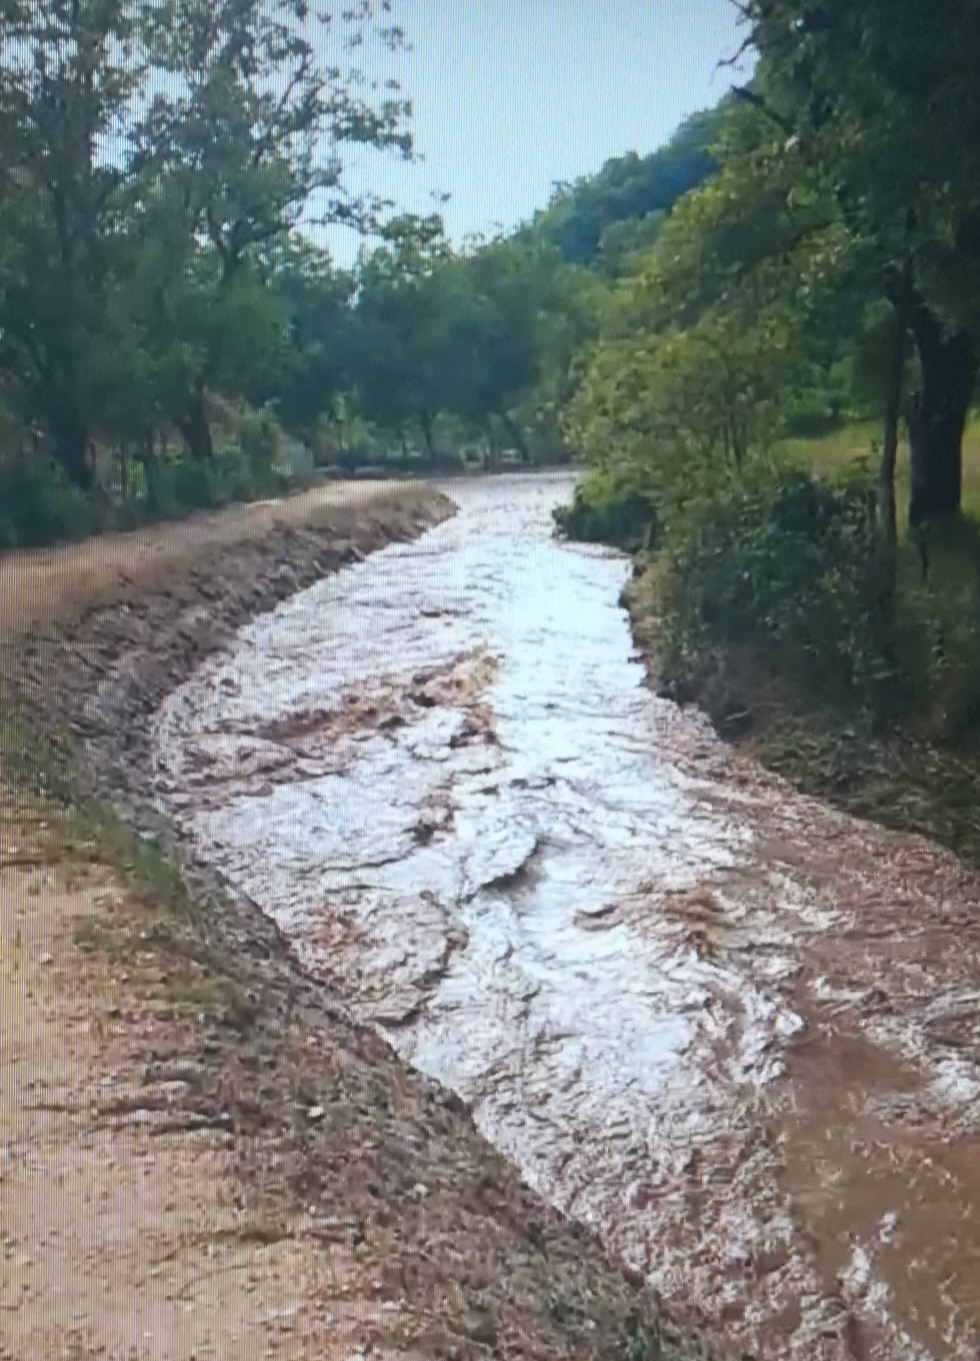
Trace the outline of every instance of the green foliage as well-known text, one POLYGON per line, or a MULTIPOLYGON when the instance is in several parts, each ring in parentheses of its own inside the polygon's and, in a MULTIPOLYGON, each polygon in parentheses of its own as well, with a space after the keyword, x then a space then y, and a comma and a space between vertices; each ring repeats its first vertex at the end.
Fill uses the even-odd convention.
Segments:
MULTIPOLYGON (((718 112, 696 116, 653 157, 627 156, 555 203, 538 227, 453 251, 437 215, 384 217, 384 201, 346 191, 340 150, 352 142, 410 157, 409 106, 393 82, 368 86, 341 55, 371 40, 396 49, 403 35, 386 20, 389 5, 366 3, 329 13, 321 0, 135 0, 41 0, 4 6, 5 41, 0 68, 0 398, 19 426, 18 450, 36 444, 51 450, 64 478, 37 471, 28 537, 81 532, 84 514, 64 491, 64 480, 92 498, 91 520, 107 526, 264 492, 276 484, 278 430, 318 443, 322 459, 354 468, 410 445, 423 446, 430 467, 455 462, 462 444, 518 448, 525 459, 569 457, 560 417, 583 375, 582 350, 593 341, 609 280, 653 242, 683 191, 713 173, 718 112), (353 270, 341 270, 300 232, 314 208, 317 222, 346 222, 377 237, 353 270), (274 413, 275 422, 246 414, 231 436, 242 457, 228 459, 218 413, 228 409, 274 413), (93 472, 95 447, 130 467, 126 480, 93 472), (155 455, 177 432, 186 444, 187 461, 155 455), (568 260, 586 258, 603 270, 576 268, 568 260)), ((12 542, 27 492, 8 502, 1 536, 12 542)))
POLYGON ((469 243, 465 251, 456 255, 445 240, 439 219, 397 219, 383 245, 361 256, 357 304, 351 316, 346 349, 347 370, 356 406, 399 444, 408 431, 419 438, 430 461, 440 458, 439 435, 451 421, 457 445, 475 435, 495 441, 499 434, 525 454, 557 425, 557 412, 568 391, 573 355, 594 328, 593 283, 562 262, 555 248, 539 243, 499 240, 469 243))
POLYGON ((620 337, 614 334, 596 346, 569 413, 567 423, 570 441, 580 453, 601 467, 620 464, 643 467, 660 507, 678 507, 707 484, 720 488, 752 460, 766 454, 784 427, 784 410, 804 373, 789 320, 774 311, 750 323, 736 315, 714 314, 686 331, 671 330, 620 337))
MULTIPOLYGON (((622 277, 601 304, 598 340, 589 346, 566 417, 567 440, 601 473, 586 482, 560 524, 594 529, 627 504, 634 477, 657 512, 660 596, 666 665, 679 677, 694 675, 720 653, 747 648, 798 689, 867 709, 881 719, 913 714, 950 727, 980 719, 977 702, 964 700, 980 679, 978 556, 940 536, 922 558, 911 543, 896 552, 861 468, 849 485, 829 484, 779 465, 786 436, 820 436, 854 414, 891 412, 891 450, 902 393, 920 384, 918 477, 927 481, 945 455, 934 432, 948 426, 954 442, 969 393, 980 318, 972 300, 980 269, 975 138, 961 140, 937 117, 974 68, 976 25, 958 53, 923 33, 912 6, 852 6, 815 0, 747 0, 743 13, 761 57, 758 77, 719 121, 714 173, 675 202, 639 249, 626 248, 622 277), (916 353, 899 389, 905 331, 916 353), (921 36, 929 61, 916 76, 913 56, 921 36)), ((947 5, 951 32, 961 32, 965 10, 947 5)))
POLYGON ((172 466, 174 499, 179 507, 191 509, 216 508, 225 502, 224 480, 219 473, 215 464, 199 462, 189 459, 181 459, 172 466))
POLYGON ((898 603, 894 618, 894 653, 930 736, 955 743, 980 724, 980 524, 967 518, 953 524, 920 531, 905 544, 899 561, 896 588, 898 603), (928 573, 923 574, 923 549, 928 562, 928 573))
POLYGON ((750 39, 760 53, 758 88, 783 121, 808 164, 832 186, 843 218, 853 236, 873 243, 882 265, 912 249, 916 279, 929 303, 960 324, 970 324, 975 309, 979 240, 976 231, 980 118, 970 98, 980 43, 974 4, 955 0, 941 0, 925 24, 922 8, 912 0, 868 0, 857 6, 823 0, 750 0, 743 8, 750 39))
POLYGON ((149 476, 149 490, 146 510, 149 515, 160 518, 175 518, 189 511, 204 509, 218 509, 231 503, 280 494, 288 488, 289 480, 277 472, 264 453, 249 455, 243 450, 220 454, 210 463, 184 457, 155 465, 149 476))
POLYGON ((559 507, 553 513, 558 532, 568 538, 588 542, 608 542, 630 551, 653 546, 656 536, 656 508, 643 473, 640 469, 617 466, 606 471, 593 471, 576 486, 571 505, 559 507))
POLYGON ((204 463, 185 457, 154 460, 133 485, 138 488, 114 503, 104 496, 93 498, 72 484, 58 465, 35 456, 18 456, 0 466, 0 549, 38 546, 75 539, 111 529, 132 529, 152 519, 174 519, 194 510, 219 508, 234 502, 284 494, 292 480, 275 465, 275 453, 278 448, 278 429, 268 416, 251 415, 243 418, 241 447, 221 453, 211 462, 204 463))
POLYGON ((270 413, 245 410, 237 421, 235 434, 245 463, 251 465, 257 470, 271 470, 279 458, 282 444, 282 432, 278 423, 270 413))
POLYGON ((828 434, 840 425, 840 411, 823 393, 817 392, 803 397, 794 402, 783 425, 787 437, 805 439, 818 437, 828 434))
POLYGON ((549 207, 537 214, 526 235, 556 246, 566 263, 586 266, 601 264, 615 272, 629 252, 620 223, 646 224, 639 230, 648 238, 656 232, 658 223, 683 195, 709 178, 717 167, 712 151, 724 112, 720 108, 695 115, 683 123, 665 147, 643 158, 634 152, 608 161, 598 173, 571 184, 557 184, 549 207))
POLYGON ((98 517, 93 501, 69 482, 61 469, 35 458, 19 456, 0 468, 0 548, 40 546, 58 540, 78 539, 94 532, 98 526, 98 517))
POLYGON ((353 272, 336 269, 328 255, 293 233, 264 253, 260 268, 278 313, 282 333, 266 364, 251 366, 243 387, 246 399, 257 406, 272 405, 283 428, 311 437, 321 419, 353 384, 355 373, 354 356, 357 326, 352 302, 357 283, 353 272))
POLYGON ((895 581, 886 580, 878 548, 873 499, 859 470, 830 484, 801 469, 760 471, 722 501, 698 500, 667 528, 657 568, 660 657, 666 678, 682 692, 701 693, 720 657, 741 651, 754 658, 756 682, 763 685, 765 669, 814 702, 862 710, 877 724, 913 723, 932 736, 953 742, 980 723, 980 530, 967 521, 952 538, 947 531, 928 542, 929 576, 923 577, 921 547, 911 539, 901 547, 895 581))
MULTIPOLYGON (((971 97, 980 44, 974 4, 943 0, 925 25, 922 8, 908 0, 872 0, 857 6, 823 0, 748 0, 742 9, 749 40, 761 54, 752 98, 764 107, 772 131, 770 159, 787 173, 795 161, 794 190, 818 197, 835 216, 863 262, 864 303, 885 298, 892 309, 898 344, 910 339, 916 361, 912 381, 910 519, 950 517, 959 513, 963 423, 974 389, 980 344, 980 213, 977 111, 971 97)), ((878 392, 879 404, 894 410, 895 377, 886 383, 891 399, 878 392)))
MULTIPOLYGON (((319 219, 369 226, 378 222, 379 201, 346 193, 336 149, 352 142, 410 156, 409 106, 390 80, 379 97, 340 56, 371 39, 388 49, 400 46, 401 32, 384 20, 389 6, 368 3, 332 13, 318 0, 218 0, 39 0, 37 4, 3 3, 4 40, 0 60, 0 362, 4 406, 45 438, 69 480, 84 491, 92 490, 91 442, 142 442, 165 423, 182 430, 194 458, 211 457, 208 399, 216 392, 264 403, 271 375, 285 388, 287 421, 310 423, 309 390, 333 374, 324 359, 327 318, 313 336, 303 324, 320 310, 335 281, 321 256, 319 276, 306 275, 308 306, 300 307, 293 284, 304 268, 303 250, 284 247, 314 197, 319 219)), ((195 501, 213 498, 206 474, 181 474, 195 501)))
POLYGON ((677 676, 696 666, 715 643, 755 646, 783 674, 823 695, 877 705, 895 676, 881 624, 881 581, 876 559, 873 505, 861 483, 832 487, 801 471, 763 472, 731 490, 722 503, 700 498, 666 531, 660 577, 666 666, 677 676))

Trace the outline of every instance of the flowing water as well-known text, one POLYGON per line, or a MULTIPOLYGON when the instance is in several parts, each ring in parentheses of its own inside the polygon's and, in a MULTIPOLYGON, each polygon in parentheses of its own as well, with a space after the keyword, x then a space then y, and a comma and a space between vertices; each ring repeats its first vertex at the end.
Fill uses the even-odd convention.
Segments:
POLYGON ((614 552, 557 544, 549 515, 573 481, 558 475, 445 483, 460 513, 413 544, 392 546, 303 592, 243 630, 231 652, 214 657, 162 707, 155 721, 156 794, 199 852, 270 913, 361 1019, 382 1029, 406 1060, 462 1094, 480 1127, 559 1208, 598 1227, 609 1246, 651 1277, 671 1314, 770 1358, 977 1358, 980 1341, 980 881, 939 848, 851 820, 799 795, 719 743, 702 717, 657 698, 646 685, 619 599, 630 565, 614 552))

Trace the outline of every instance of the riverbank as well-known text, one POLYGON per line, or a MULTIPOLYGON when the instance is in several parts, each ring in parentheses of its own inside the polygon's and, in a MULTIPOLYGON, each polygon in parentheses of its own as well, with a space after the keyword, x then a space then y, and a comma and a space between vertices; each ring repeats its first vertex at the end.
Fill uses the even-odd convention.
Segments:
POLYGON ((824 706, 792 689, 775 675, 761 656, 719 648, 681 691, 665 682, 658 665, 658 625, 653 588, 653 568, 640 559, 623 597, 654 690, 682 704, 695 704, 708 715, 720 736, 802 791, 843 811, 892 830, 926 836, 980 866, 980 751, 975 738, 955 744, 932 739, 920 731, 880 734, 863 715, 824 706))
POLYGON ((5 1259, 0 1357, 20 1361, 138 1354, 149 1361, 266 1356, 289 1358, 553 1357, 654 1358, 695 1354, 661 1334, 653 1292, 607 1259, 590 1233, 549 1209, 479 1135, 459 1099, 405 1067, 374 1032, 352 1024, 329 990, 306 974, 270 920, 188 855, 149 802, 148 720, 162 697, 249 619, 325 574, 389 542, 409 539, 453 512, 451 502, 425 487, 325 489, 291 500, 2 563, 3 822, 0 855, 3 985, 3 1139, 0 1185, 5 1259))

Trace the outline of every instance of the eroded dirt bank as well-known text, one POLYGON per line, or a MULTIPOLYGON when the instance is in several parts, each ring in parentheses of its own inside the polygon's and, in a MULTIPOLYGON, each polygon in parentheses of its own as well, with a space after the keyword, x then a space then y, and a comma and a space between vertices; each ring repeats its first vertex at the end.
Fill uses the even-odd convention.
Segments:
POLYGON ((979 1352, 980 1038, 976 961, 980 953, 980 878, 932 843, 858 822, 803 796, 718 741, 705 718, 654 696, 617 601, 630 567, 620 556, 551 542, 549 511, 568 486, 518 480, 456 490, 462 512, 414 544, 390 548, 259 619, 169 698, 154 720, 155 791, 199 855, 259 902, 302 949, 305 960, 417 1066, 461 1092, 482 1128, 553 1202, 590 1225, 655 1284, 675 1313, 774 1361, 973 1361, 979 1352), (319 642, 326 627, 338 644, 325 656, 319 642))
MULTIPOLYGON (((606 1258, 590 1231, 564 1220, 522 1184, 514 1169, 479 1136, 459 1098, 402 1065, 382 1038, 351 1022, 336 991, 302 969, 270 920, 201 862, 186 861, 185 889, 154 851, 109 815, 91 821, 57 811, 48 800, 0 786, 0 908, 2 912, 2 1126, 0 1130, 0 1357, 17 1361, 237 1360, 241 1356, 346 1361, 350 1358, 692 1357, 694 1349, 660 1334, 654 1292, 606 1258)), ((117 545, 108 542, 95 602, 70 579, 71 556, 47 555, 42 582, 62 584, 53 597, 18 590, 16 608, 4 609, 2 691, 6 764, 41 786, 61 785, 63 773, 30 743, 34 732, 69 739, 70 785, 110 792, 118 807, 173 849, 166 821, 150 810, 150 716, 163 697, 253 615, 384 542, 409 539, 447 514, 451 506, 427 489, 401 490, 359 503, 319 505, 313 525, 291 511, 291 525, 264 524, 253 535, 210 536, 115 580, 117 545)), ((7 558, 0 590, 33 579, 7 558)), ((325 626, 320 644, 329 656, 332 630, 325 626)))
POLYGON ((166 695, 212 653, 231 643, 241 625, 312 583, 388 543, 409 540, 454 512, 450 500, 422 484, 335 484, 280 501, 265 502, 198 517, 172 527, 156 527, 144 534, 113 535, 57 550, 9 554, 0 558, 0 695, 5 711, 22 713, 43 732, 73 741, 75 775, 135 807, 145 805, 149 754, 147 721, 166 695))

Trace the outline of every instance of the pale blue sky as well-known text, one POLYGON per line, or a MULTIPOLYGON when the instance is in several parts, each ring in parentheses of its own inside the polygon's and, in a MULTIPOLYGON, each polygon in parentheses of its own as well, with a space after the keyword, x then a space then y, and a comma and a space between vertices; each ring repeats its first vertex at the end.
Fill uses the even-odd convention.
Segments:
MULTIPOLYGON (((715 103, 732 82, 731 73, 716 67, 739 47, 735 7, 726 0, 396 0, 394 16, 406 30, 414 50, 386 59, 390 74, 399 78, 415 105, 413 131, 424 162, 410 167, 357 148, 347 155, 349 186, 381 191, 412 212, 432 212, 431 190, 450 192, 452 199, 440 209, 456 242, 467 233, 514 226, 548 201, 552 183, 597 171, 606 159, 633 149, 643 155, 663 144, 684 116, 715 103)), ((352 233, 330 231, 329 244, 339 257, 350 261, 359 243, 352 233)))

